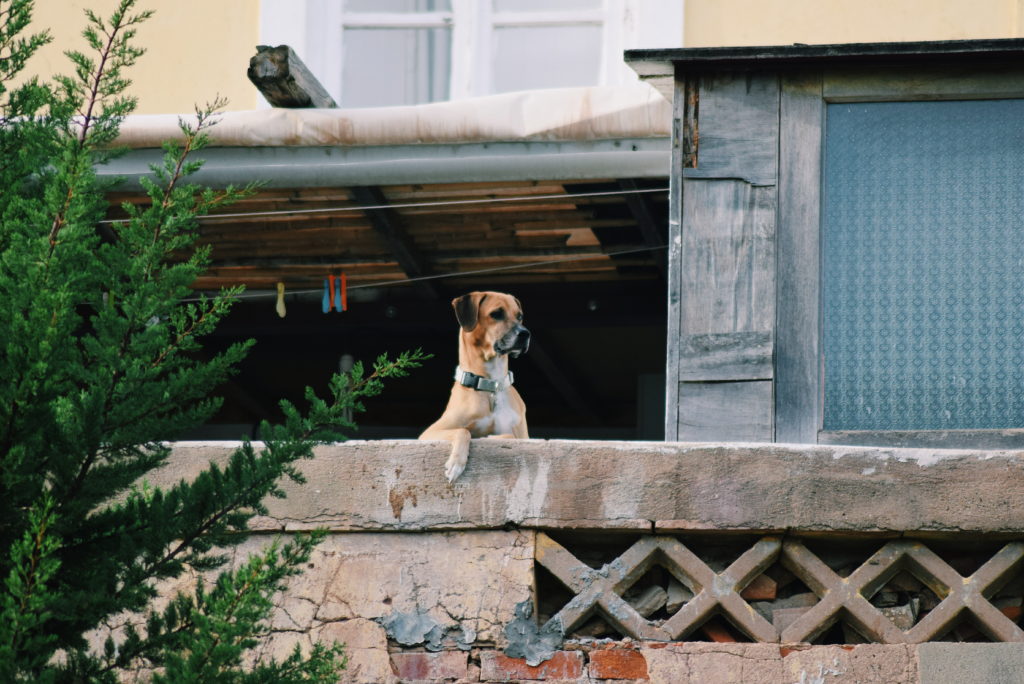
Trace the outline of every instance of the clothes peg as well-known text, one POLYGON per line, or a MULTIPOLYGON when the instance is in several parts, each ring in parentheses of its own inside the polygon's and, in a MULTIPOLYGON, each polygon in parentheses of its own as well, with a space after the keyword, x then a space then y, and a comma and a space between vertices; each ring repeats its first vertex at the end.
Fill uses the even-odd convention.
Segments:
POLYGON ((277 300, 275 309, 279 317, 284 318, 286 315, 286 309, 284 300, 285 286, 283 282, 277 282, 277 300))
POLYGON ((335 311, 341 312, 347 309, 347 286, 346 277, 343 272, 339 277, 338 288, 336 292, 336 296, 334 302, 335 311))
POLYGON ((322 312, 326 314, 330 311, 331 303, 331 292, 332 286, 329 290, 329 281, 326 277, 324 280, 324 289, 322 301, 322 312))

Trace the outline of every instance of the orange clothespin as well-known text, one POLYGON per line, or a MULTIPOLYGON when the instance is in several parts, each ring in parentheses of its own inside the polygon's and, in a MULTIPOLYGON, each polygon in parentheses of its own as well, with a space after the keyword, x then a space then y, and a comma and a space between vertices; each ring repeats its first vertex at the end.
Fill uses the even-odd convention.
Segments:
POLYGON ((347 300, 347 277, 345 273, 340 274, 340 281, 338 295, 335 305, 335 308, 337 312, 347 311, 348 307, 347 300))

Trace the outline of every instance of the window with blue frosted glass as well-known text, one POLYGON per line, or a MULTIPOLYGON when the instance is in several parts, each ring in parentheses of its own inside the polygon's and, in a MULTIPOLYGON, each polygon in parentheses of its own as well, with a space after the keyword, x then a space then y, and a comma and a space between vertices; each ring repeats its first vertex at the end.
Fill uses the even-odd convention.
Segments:
POLYGON ((823 204, 822 314, 824 388, 823 427, 827 430, 999 429, 1024 426, 1024 100, 963 101, 829 104, 827 110, 823 204))

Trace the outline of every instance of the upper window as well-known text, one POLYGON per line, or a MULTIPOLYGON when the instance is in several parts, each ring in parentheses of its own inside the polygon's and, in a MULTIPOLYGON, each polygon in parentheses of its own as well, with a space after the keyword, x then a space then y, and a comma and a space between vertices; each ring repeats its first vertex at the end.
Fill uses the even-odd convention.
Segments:
POLYGON ((410 105, 530 89, 614 84, 635 81, 637 75, 621 60, 624 48, 679 46, 682 36, 681 4, 676 0, 340 0, 264 0, 261 4, 261 44, 290 44, 341 107, 410 105))
POLYGON ((830 103, 826 113, 822 215, 823 430, 912 430, 999 429, 1024 426, 1024 147, 1024 99, 966 101, 830 103))
POLYGON ((477 1, 472 3, 437 0, 345 0, 342 16, 342 66, 341 105, 348 107, 406 105, 533 88, 591 85, 599 83, 602 27, 605 22, 600 0, 547 0, 543 2, 477 1))

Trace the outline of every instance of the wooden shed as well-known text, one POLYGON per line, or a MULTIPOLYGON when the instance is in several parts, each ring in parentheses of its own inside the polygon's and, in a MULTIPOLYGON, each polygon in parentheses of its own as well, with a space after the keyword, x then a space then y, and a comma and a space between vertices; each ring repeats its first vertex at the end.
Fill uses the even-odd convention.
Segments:
POLYGON ((940 42, 643 50, 627 51, 630 66, 675 102, 670 200, 670 262, 666 439, 992 447, 1024 444, 1024 52, 1024 39, 940 42))

